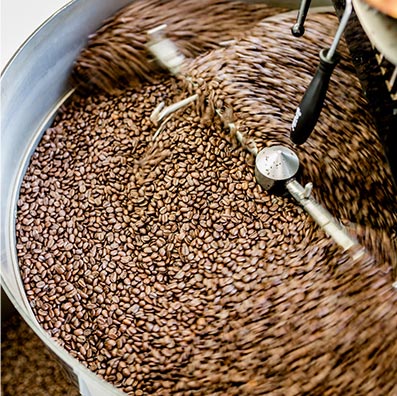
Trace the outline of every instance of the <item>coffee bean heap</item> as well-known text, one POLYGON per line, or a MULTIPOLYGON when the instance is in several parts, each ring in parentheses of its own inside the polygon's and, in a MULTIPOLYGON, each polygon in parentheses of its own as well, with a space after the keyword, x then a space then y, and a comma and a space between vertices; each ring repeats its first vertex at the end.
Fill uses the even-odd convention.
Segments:
POLYGON ((349 252, 342 252, 289 197, 268 194, 255 182, 252 157, 236 142, 214 109, 229 115, 260 148, 277 143, 288 144, 288 130, 300 93, 312 74, 307 65, 317 61, 317 52, 310 50, 314 42, 328 42, 337 22, 328 15, 312 15, 313 32, 301 40, 287 39, 293 18, 280 16, 280 24, 266 20, 229 47, 214 50, 188 62, 184 71, 191 80, 169 78, 112 96, 107 94, 74 99, 63 107, 51 128, 47 130, 33 155, 21 187, 16 226, 18 256, 26 292, 37 319, 59 344, 93 371, 127 393, 137 395, 270 395, 392 394, 396 390, 397 366, 397 292, 393 290, 391 270, 394 258, 395 205, 393 193, 379 143, 350 66, 344 61, 335 76, 340 85, 331 91, 321 121, 307 146, 299 151, 302 163, 302 178, 313 180, 320 200, 327 203, 337 217, 347 219, 368 254, 354 261, 349 252), (152 140, 157 128, 150 120, 151 113, 160 101, 170 104, 193 89, 201 97, 198 105, 181 110, 168 120, 158 138, 152 140), (361 170, 371 169, 373 173, 360 175, 361 170), (359 166, 350 162, 360 159, 359 166), (377 186, 375 193, 368 186, 377 186))

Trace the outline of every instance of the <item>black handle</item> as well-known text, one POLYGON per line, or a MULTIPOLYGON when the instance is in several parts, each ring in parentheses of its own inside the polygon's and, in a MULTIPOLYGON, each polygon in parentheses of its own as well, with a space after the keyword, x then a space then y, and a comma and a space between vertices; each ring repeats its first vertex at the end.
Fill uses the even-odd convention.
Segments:
POLYGON ((312 80, 304 95, 300 104, 296 111, 292 125, 290 138, 295 144, 299 145, 305 142, 310 135, 316 124, 322 109, 324 100, 327 92, 330 79, 334 69, 339 60, 339 56, 336 53, 332 60, 327 60, 326 55, 328 50, 322 50, 320 53, 320 63, 312 80))
POLYGON ((311 0, 301 0, 300 7, 299 12, 298 10, 297 18, 296 22, 291 29, 292 35, 296 37, 300 37, 304 34, 305 28, 304 30, 304 25, 309 8, 310 8, 311 0))

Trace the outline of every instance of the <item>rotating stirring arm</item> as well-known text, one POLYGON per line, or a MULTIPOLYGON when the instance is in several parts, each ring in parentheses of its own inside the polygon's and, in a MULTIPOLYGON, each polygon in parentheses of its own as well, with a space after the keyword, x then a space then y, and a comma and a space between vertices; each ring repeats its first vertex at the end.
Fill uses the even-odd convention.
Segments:
MULTIPOLYGON (((264 149, 256 156, 255 167, 255 174, 257 182, 266 190, 275 190, 279 184, 289 192, 292 196, 324 231, 328 235, 340 246, 345 250, 349 250, 354 247, 359 247, 359 244, 332 215, 329 211, 320 204, 311 196, 312 184, 310 183, 304 187, 294 178, 299 168, 299 160, 295 153, 291 150, 283 146, 272 146, 264 149)), ((359 257, 363 252, 362 248, 353 254, 355 258, 359 257)))

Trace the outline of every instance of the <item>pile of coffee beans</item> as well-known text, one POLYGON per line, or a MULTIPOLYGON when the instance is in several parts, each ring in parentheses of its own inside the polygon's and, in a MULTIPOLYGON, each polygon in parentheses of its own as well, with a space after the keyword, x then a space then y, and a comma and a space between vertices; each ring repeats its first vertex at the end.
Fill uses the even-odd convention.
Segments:
POLYGON ((274 144, 288 144, 288 129, 299 99, 313 72, 318 59, 318 43, 329 43, 336 26, 336 18, 323 14, 311 16, 305 37, 297 42, 288 31, 295 18, 291 15, 263 21, 236 42, 186 62, 183 79, 166 78, 117 95, 94 94, 85 98, 75 97, 61 109, 52 127, 47 130, 32 157, 20 190, 16 227, 19 264, 28 299, 40 324, 66 350, 94 372, 130 395, 302 395, 391 394, 396 390, 397 318, 397 294, 391 285, 395 255, 396 204, 388 170, 375 132, 350 63, 344 60, 331 83, 332 87, 318 127, 307 145, 298 151, 302 164, 302 180, 315 182, 315 194, 339 218, 345 219, 369 253, 354 261, 349 252, 344 252, 287 196, 276 196, 262 190, 254 179, 253 158, 236 141, 215 109, 233 119, 240 131, 262 148, 274 144), (157 129, 149 117, 162 100, 167 106, 193 92, 199 95, 198 103, 177 112, 162 125, 162 132, 154 139, 157 129))

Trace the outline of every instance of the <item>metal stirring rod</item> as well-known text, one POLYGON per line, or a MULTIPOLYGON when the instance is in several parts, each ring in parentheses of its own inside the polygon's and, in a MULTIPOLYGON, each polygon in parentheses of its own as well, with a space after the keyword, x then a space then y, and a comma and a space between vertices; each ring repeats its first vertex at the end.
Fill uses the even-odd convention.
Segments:
MULTIPOLYGON (((255 158, 255 177, 258 183, 267 191, 278 191, 287 190, 292 196, 324 231, 328 235, 345 251, 349 250, 354 247, 360 246, 357 240, 349 234, 336 218, 334 218, 330 212, 313 198, 311 194, 312 190, 312 182, 302 186, 295 178, 300 166, 298 157, 294 151, 282 145, 278 145, 267 147, 258 152, 256 145, 254 144, 247 145, 247 140, 244 136, 238 137, 238 132, 234 122, 230 121, 227 125, 231 133, 234 133, 238 140, 255 158)), ((359 258, 363 253, 363 249, 359 249, 354 253, 353 258, 359 258)), ((216 111, 219 117, 224 121, 222 114, 218 109, 216 111)))
MULTIPOLYGON (((294 178, 299 169, 299 160, 296 154, 291 150, 284 146, 271 146, 260 151, 256 157, 255 164, 255 174, 257 182, 266 190, 273 190, 279 186, 287 189, 292 196, 324 231, 328 235, 345 251, 359 245, 356 239, 352 237, 332 215, 328 210, 319 203, 311 196, 312 184, 308 182, 307 186, 303 186, 294 178)), ((360 248, 352 257, 357 258, 364 252, 360 248)))
POLYGON ((291 29, 292 34, 296 37, 300 37, 304 34, 305 28, 304 30, 304 25, 309 8, 310 8, 311 0, 301 0, 300 7, 297 15, 297 19, 296 22, 291 29))
POLYGON ((334 39, 328 52, 326 58, 330 62, 334 56, 336 52, 336 49, 338 45, 344 31, 346 27, 352 11, 352 0, 346 0, 346 2, 345 9, 336 33, 334 39))
MULTIPOLYGON (((349 235, 331 214, 311 197, 311 185, 301 186, 294 177, 299 167, 299 160, 295 153, 283 146, 275 146, 267 148, 258 153, 256 145, 247 145, 246 139, 237 129, 233 121, 227 123, 231 132, 235 134, 238 141, 256 158, 255 173, 258 183, 267 190, 272 189, 278 182, 282 184, 296 200, 327 234, 331 236, 345 251, 358 244, 356 240, 349 235)), ((164 25, 149 32, 153 39, 150 48, 157 60, 174 74, 178 73, 183 57, 179 56, 177 48, 168 40, 162 36, 164 25)), ((152 121, 157 122, 174 111, 188 104, 197 99, 197 94, 165 108, 163 103, 156 107, 151 116, 152 121)), ((347 7, 336 34, 333 44, 324 59, 319 59, 324 62, 331 63, 343 31, 351 12, 347 7)), ((307 92, 316 87, 310 85, 307 92)), ((221 112, 217 109, 217 114, 222 118, 221 112)), ((320 75, 315 76, 313 81, 319 79, 320 75)), ((154 138, 161 131, 160 127, 154 138)))
POLYGON ((352 0, 346 0, 346 4, 344 12, 332 43, 329 49, 323 49, 320 53, 320 63, 313 78, 302 99, 300 104, 297 109, 292 124, 290 138, 295 144, 299 145, 305 142, 310 135, 316 124, 320 114, 328 88, 330 79, 333 71, 339 60, 339 56, 336 50, 349 19, 352 11, 352 0))

